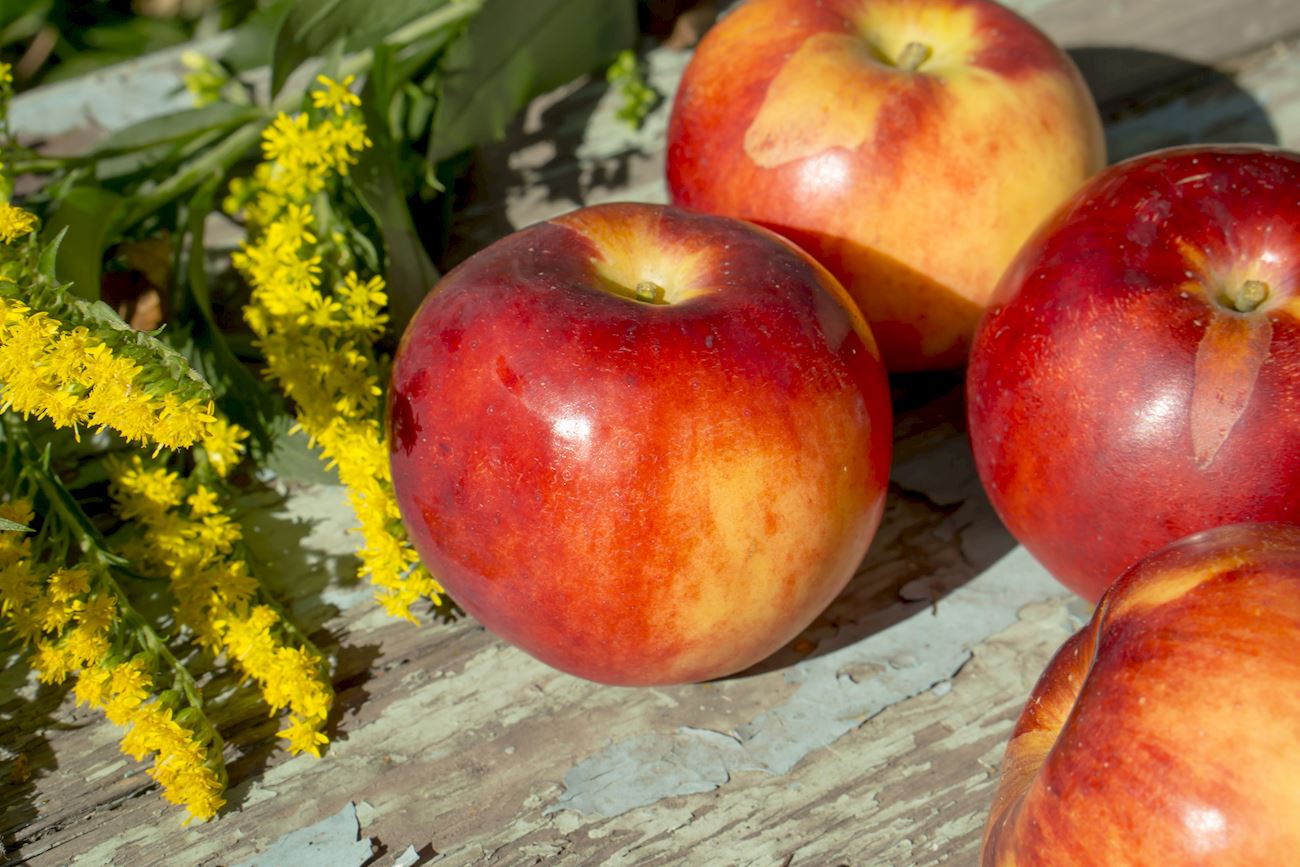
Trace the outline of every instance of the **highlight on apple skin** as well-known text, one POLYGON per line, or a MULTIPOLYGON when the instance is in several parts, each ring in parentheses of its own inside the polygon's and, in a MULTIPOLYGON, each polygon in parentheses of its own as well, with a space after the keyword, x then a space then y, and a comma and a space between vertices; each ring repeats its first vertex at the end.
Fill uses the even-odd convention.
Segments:
POLYGON ((1035 227, 1105 163, 1104 139, 1096 105, 1072 60, 1029 22, 991 0, 746 0, 706 33, 684 73, 670 116, 666 162, 668 184, 673 204, 754 221, 793 239, 839 278, 867 317, 891 372, 947 368, 963 365, 981 313, 1000 275, 1035 227))
POLYGON ((1300 849, 1300 647, 1300 526, 1281 524, 1242 524, 1201 532, 1161 550, 1130 570, 1106 592, 1089 623, 1062 646, 1037 683, 1008 744, 982 847, 982 867, 1192 867, 1255 867, 1295 863, 1300 849))
POLYGON ((1034 236, 1005 275, 976 339, 967 374, 968 427, 979 475, 997 512, 1013 535, 1058 579, 1090 601, 1098 599, 1109 582, 1144 555, 1191 532, 1237 522, 1300 521, 1300 155, 1270 148, 1200 146, 1155 152, 1118 164, 1095 178, 1034 236))
POLYGON ((395 356, 389 407, 392 476, 400 510, 420 555, 457 603, 491 631, 554 667, 592 680, 625 685, 700 681, 744 670, 795 637, 841 591, 858 566, 881 519, 892 445, 890 388, 869 328, 837 281, 807 255, 771 232, 734 220, 648 205, 619 204, 586 208, 516 232, 482 251, 446 275, 416 313, 395 356))

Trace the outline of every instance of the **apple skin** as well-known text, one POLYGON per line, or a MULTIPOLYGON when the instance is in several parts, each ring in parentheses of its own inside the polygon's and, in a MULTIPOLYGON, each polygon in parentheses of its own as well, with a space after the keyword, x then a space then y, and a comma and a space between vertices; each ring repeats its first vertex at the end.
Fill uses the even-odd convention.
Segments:
POLYGON ((967 373, 968 428, 979 474, 996 510, 1012 534, 1057 578, 1088 600, 1097 600, 1109 582, 1141 557, 1189 533, 1234 522, 1300 521, 1300 206, 1300 156, 1269 148, 1193 147, 1154 152, 1116 165, 1090 182, 1030 241, 1007 273, 978 333, 967 373), (1226 308, 1220 299, 1252 279, 1270 286, 1268 299, 1249 314, 1226 308))
POLYGON ((1039 680, 1015 728, 1004 757, 1000 782, 985 831, 981 862, 985 867, 1139 867, 1238 867, 1295 863, 1300 841, 1300 653, 1300 526, 1279 524, 1241 524, 1204 531, 1161 550, 1127 572, 1106 593, 1089 623, 1062 646, 1039 680))
POLYGON ((867 325, 835 279, 806 254, 770 232, 743 222, 652 205, 615 204, 587 208, 529 227, 498 241, 447 274, 419 309, 396 352, 389 407, 392 476, 400 511, 420 556, 458 604, 496 634, 558 669, 595 681, 628 686, 700 681, 745 669, 791 640, 840 592, 859 564, 881 519, 892 445, 888 379, 867 325), (647 281, 663 289, 665 305, 632 300, 632 287, 647 281))
POLYGON ((673 204, 754 221, 793 239, 836 275, 865 313, 891 372, 960 367, 990 292, 1017 250, 1040 222, 1105 163, 1105 145, 1096 106, 1073 62, 1033 25, 991 0, 747 0, 708 31, 686 69, 674 102, 668 130, 667 179, 673 204), (917 40, 933 52, 913 73, 896 66, 905 45, 917 40))

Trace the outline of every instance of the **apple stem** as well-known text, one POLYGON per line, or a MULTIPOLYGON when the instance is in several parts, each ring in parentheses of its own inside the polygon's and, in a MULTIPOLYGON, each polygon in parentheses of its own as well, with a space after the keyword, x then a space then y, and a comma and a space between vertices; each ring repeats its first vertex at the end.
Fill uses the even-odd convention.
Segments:
POLYGON ((1229 306, 1236 311, 1246 313, 1255 311, 1268 297, 1270 289, 1268 284, 1259 280, 1250 279, 1245 281, 1239 286, 1234 289, 1227 290, 1225 294, 1229 306))
POLYGON ((651 281, 641 281, 636 284, 635 291, 636 297, 640 300, 649 303, 655 303, 660 304, 665 303, 664 296, 664 291, 662 287, 651 281))
POLYGON ((914 72, 932 55, 932 50, 927 44, 915 41, 911 41, 906 44, 900 53, 895 64, 898 68, 908 72, 914 72))

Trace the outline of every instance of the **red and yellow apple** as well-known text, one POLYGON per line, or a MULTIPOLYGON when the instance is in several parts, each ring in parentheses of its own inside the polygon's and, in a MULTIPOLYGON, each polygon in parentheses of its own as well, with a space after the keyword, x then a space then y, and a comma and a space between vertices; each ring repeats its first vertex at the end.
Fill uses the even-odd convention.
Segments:
POLYGON ((990 0, 747 0, 707 32, 686 70, 674 102, 668 131, 667 178, 673 204, 754 221, 795 240, 840 279, 867 317, 890 371, 952 368, 965 362, 973 332, 998 278, 1033 229, 1105 162, 1101 123, 1087 87, 1070 59, 1029 22, 990 0))
POLYGON ((389 402, 392 477, 401 512, 419 554, 457 603, 492 631, 554 667, 596 681, 629 685, 700 681, 745 669, 793 638, 837 595, 857 568, 881 519, 892 445, 888 381, 868 326, 838 283, 810 257, 774 234, 739 221, 658 206, 622 204, 583 209, 521 230, 491 245, 446 275, 410 322, 395 358, 389 402))
POLYGON ((1008 270, 976 339, 967 376, 969 431, 979 474, 995 508, 1012 534, 1057 578, 1090 601, 1098 599, 1108 583, 1143 556, 1189 533, 1233 522, 1300 521, 1300 155, 1264 148, 1196 147, 1165 150, 1123 162, 1098 176, 1043 227, 1008 270))
POLYGON ((1294 864, 1300 851, 1300 635, 1300 526, 1245 523, 1206 531, 1169 546, 1126 573, 1106 592, 1090 623, 1063 645, 1038 681, 1007 746, 998 787, 984 835, 983 867, 1235 867, 1294 864))

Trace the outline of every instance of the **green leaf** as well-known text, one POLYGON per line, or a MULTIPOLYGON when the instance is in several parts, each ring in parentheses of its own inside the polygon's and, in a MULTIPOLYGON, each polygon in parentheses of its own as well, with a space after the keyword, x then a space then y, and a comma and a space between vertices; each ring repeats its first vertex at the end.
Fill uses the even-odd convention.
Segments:
POLYGON ((17 532, 32 532, 32 528, 26 525, 10 520, 6 518, 0 517, 0 531, 17 532))
POLYGON ((95 300, 99 298, 101 269, 104 252, 114 231, 116 219, 122 210, 125 200, 115 193, 97 186, 80 186, 72 189, 62 198, 48 218, 42 232, 42 239, 49 240, 65 232, 58 247, 55 271, 59 279, 73 284, 71 291, 84 298, 95 300))
POLYGON ((361 152, 350 177, 359 199, 373 219, 381 234, 387 266, 385 270, 389 299, 389 310, 394 330, 400 334, 425 296, 441 276, 431 260, 417 231, 407 203, 406 192, 402 179, 402 153, 390 134, 389 109, 395 94, 403 83, 394 52, 381 46, 376 53, 362 96, 363 112, 372 146, 361 152))
POLYGON ((187 286, 189 297, 198 309, 204 323, 215 328, 215 319, 211 304, 210 288, 203 256, 206 221, 214 206, 216 193, 221 179, 214 177, 202 184, 191 201, 187 215, 187 229, 190 235, 190 253, 186 268, 187 286))
POLYGON ((243 73, 271 65, 276 37, 288 10, 299 4, 292 0, 277 0, 269 3, 264 0, 257 9, 253 11, 236 27, 229 31, 232 39, 216 59, 236 73, 243 73))
POLYGON ((277 33, 273 55, 271 79, 272 95, 277 94, 293 71, 309 58, 326 54, 328 49, 340 43, 348 52, 378 46, 392 31, 446 4, 449 0, 321 0, 311 3, 296 3, 289 9, 277 33))
POLYGON ((98 144, 88 156, 92 159, 100 159, 109 156, 152 147, 180 142, 206 132, 228 129, 258 117, 262 112, 258 108, 219 102, 210 105, 147 119, 120 129, 98 144))
POLYGON ((6 0, 0 7, 0 42, 6 43, 28 37, 39 28, 48 14, 51 0, 6 0), (8 32, 10 27, 23 18, 30 18, 20 27, 14 27, 14 33, 8 32))
POLYGON ((198 132, 191 137, 157 144, 126 152, 102 157, 94 163, 94 175, 102 185, 116 189, 137 189, 141 181, 174 176, 177 168, 181 163, 198 158, 205 151, 223 140, 230 133, 226 128, 198 132))
POLYGON ((36 267, 37 272, 48 283, 52 284, 57 282, 56 268, 58 252, 67 233, 67 228, 65 227, 50 237, 48 232, 43 233, 47 238, 41 248, 36 267))
POLYGON ((515 113, 533 97, 585 73, 605 66, 622 50, 633 45, 636 35, 636 6, 631 0, 534 0, 524 3, 513 0, 487 0, 481 12, 472 19, 465 34, 452 45, 443 64, 442 98, 435 121, 429 159, 436 162, 473 146, 501 139, 515 113))

